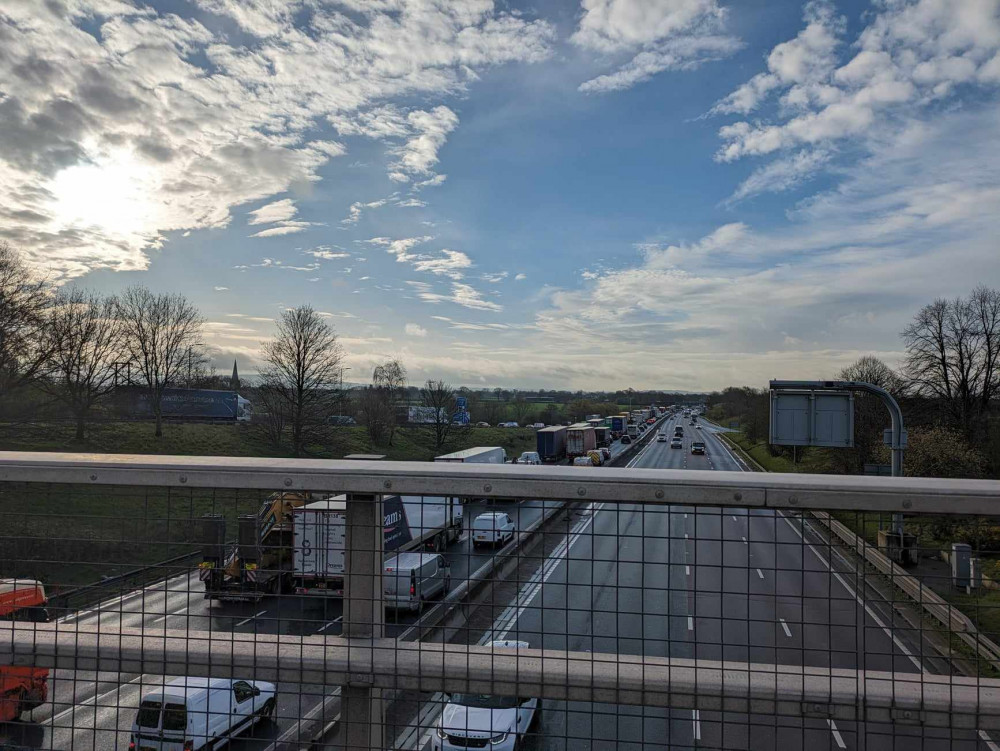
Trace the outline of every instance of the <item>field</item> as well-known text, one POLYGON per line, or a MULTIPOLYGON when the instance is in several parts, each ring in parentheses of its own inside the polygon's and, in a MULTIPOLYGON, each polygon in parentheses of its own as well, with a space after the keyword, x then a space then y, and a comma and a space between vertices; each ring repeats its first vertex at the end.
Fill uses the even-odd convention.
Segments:
MULTIPOLYGON (((43 483, 3 483, 0 492, 0 576, 39 577, 55 589, 84 584, 183 554, 198 552, 199 518, 206 513, 222 514, 231 523, 240 514, 256 512, 265 493, 191 488, 152 488, 58 485, 43 483)), ((161 439, 155 438, 149 422, 97 425, 84 442, 74 441, 72 425, 44 424, 5 426, 0 432, 0 450, 67 452, 240 456, 287 456, 271 449, 252 426, 229 424, 167 424, 161 439)), ((468 428, 456 432, 440 450, 434 450, 432 432, 421 428, 399 428, 391 446, 372 447, 363 427, 331 427, 322 445, 310 446, 310 458, 339 458, 352 453, 384 453, 388 460, 431 461, 434 456, 476 446, 503 446, 510 458, 536 446, 533 429, 468 428)))

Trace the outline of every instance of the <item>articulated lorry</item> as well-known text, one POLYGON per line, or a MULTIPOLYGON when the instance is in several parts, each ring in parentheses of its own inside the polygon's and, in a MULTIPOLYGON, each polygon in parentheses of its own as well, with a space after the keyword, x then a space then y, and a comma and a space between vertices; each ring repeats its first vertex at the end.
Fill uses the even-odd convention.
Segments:
POLYGON ((310 494, 298 492, 273 493, 261 506, 257 514, 240 515, 237 519, 237 542, 227 541, 225 519, 219 514, 206 515, 201 519, 203 552, 202 561, 198 564, 200 580, 205 584, 205 599, 225 601, 256 601, 267 595, 290 591, 293 577, 293 531, 292 512, 312 499, 310 494))
POLYGON ((536 431, 536 450, 543 462, 558 462, 566 457, 566 438, 567 428, 563 426, 552 426, 536 431))
MULTIPOLYGON (((0 723, 18 720, 24 714, 42 705, 47 700, 49 669, 30 666, 14 666, 0 665, 0 723)), ((47 602, 44 586, 36 580, 24 579, 0 579, 0 618, 16 620, 41 621, 49 620, 45 607, 47 602)))
POLYGON ((610 417, 611 425, 610 423, 611 436, 613 440, 619 439, 622 435, 626 433, 629 420, 627 414, 621 414, 610 417))
MULTIPOLYGON (((296 594, 342 597, 344 588, 346 536, 346 495, 338 495, 331 498, 312 502, 295 509, 293 513, 294 539, 294 590, 296 594)), ((414 550, 440 551, 459 538, 462 531, 463 509, 457 498, 394 495, 383 497, 383 543, 386 556, 414 550)))

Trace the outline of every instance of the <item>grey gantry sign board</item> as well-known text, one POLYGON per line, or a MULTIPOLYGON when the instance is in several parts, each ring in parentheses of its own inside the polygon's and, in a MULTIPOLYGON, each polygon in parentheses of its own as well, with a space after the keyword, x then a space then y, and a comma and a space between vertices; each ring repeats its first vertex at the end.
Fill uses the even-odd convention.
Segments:
POLYGON ((853 395, 847 391, 809 390, 771 390, 770 395, 770 443, 774 445, 837 447, 853 447, 853 395))

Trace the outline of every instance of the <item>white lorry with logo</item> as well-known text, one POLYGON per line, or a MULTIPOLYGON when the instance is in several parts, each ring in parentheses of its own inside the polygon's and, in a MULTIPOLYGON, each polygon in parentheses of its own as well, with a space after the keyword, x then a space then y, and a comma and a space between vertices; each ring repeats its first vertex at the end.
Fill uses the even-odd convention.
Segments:
MULTIPOLYGON (((294 541, 293 556, 294 574, 294 592, 305 595, 343 596, 346 538, 346 495, 341 495, 313 502, 293 510, 294 541)), ((442 551, 462 534, 463 508, 457 499, 444 497, 392 495, 383 497, 384 530, 384 553, 388 556, 414 550, 442 551)))

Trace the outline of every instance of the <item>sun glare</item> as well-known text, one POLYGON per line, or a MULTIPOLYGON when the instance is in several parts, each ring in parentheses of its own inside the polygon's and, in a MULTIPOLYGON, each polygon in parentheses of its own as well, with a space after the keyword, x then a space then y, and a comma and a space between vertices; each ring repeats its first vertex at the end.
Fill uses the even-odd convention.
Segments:
POLYGON ((136 159, 128 152, 121 152, 91 163, 69 167, 56 174, 49 187, 54 199, 53 212, 62 226, 97 226, 106 231, 122 235, 146 234, 155 231, 154 220, 157 206, 153 196, 155 175, 152 169, 136 159))

